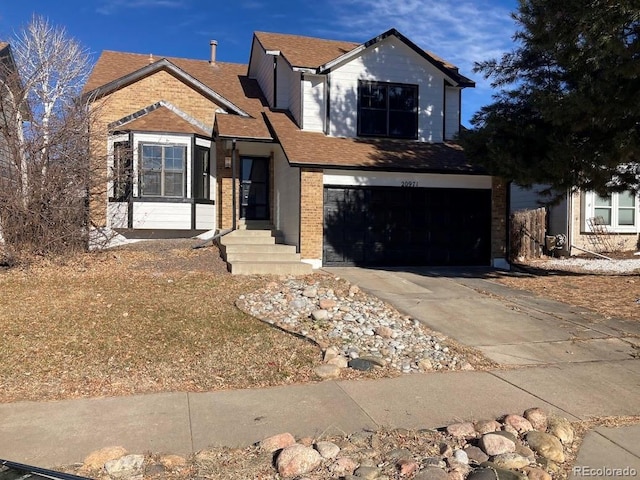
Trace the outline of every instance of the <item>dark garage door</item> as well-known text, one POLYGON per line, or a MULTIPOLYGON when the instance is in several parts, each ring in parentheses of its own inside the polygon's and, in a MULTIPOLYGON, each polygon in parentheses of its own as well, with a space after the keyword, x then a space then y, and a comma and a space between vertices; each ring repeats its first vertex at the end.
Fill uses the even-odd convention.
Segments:
POLYGON ((491 205, 491 190, 372 187, 324 187, 324 232, 323 265, 371 265, 388 266, 397 265, 490 265, 491 205))

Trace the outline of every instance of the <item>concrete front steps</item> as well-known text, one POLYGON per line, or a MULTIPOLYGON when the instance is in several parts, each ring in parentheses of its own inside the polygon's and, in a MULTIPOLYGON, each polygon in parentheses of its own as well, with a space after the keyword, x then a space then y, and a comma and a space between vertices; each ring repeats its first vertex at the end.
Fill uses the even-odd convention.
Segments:
POLYGON ((282 244, 283 238, 281 232, 273 229, 270 224, 262 222, 242 222, 238 229, 222 237, 218 241, 222 257, 227 263, 229 271, 233 274, 264 274, 287 275, 302 275, 312 273, 312 265, 301 262, 295 246, 282 244))

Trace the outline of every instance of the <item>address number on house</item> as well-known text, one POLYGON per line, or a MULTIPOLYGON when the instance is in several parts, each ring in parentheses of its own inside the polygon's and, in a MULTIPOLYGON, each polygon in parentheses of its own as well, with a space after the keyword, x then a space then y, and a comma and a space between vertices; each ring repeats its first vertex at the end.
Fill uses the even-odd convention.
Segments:
POLYGON ((401 181, 401 187, 418 187, 418 181, 401 181))

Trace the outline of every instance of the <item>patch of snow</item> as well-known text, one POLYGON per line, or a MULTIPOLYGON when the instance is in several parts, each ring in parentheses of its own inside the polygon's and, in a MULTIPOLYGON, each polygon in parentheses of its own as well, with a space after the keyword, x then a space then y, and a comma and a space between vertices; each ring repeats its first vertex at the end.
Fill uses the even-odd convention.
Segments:
POLYGON ((134 243, 142 241, 142 239, 128 239, 122 235, 108 228, 93 228, 89 233, 89 250, 98 250, 111 248, 131 243, 134 243))
POLYGON ((551 259, 545 262, 545 267, 550 269, 567 270, 579 270, 603 273, 632 273, 640 269, 640 259, 614 259, 610 260, 604 259, 590 259, 575 257, 570 258, 556 259, 551 259))

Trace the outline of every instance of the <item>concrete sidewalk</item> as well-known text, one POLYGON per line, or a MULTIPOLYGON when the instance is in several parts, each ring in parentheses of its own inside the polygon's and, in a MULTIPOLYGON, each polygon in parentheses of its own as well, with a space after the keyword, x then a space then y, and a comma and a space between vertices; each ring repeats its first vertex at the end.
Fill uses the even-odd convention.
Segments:
POLYGON ((110 445, 121 445, 133 452, 147 451, 186 454, 213 446, 248 446, 267 436, 287 431, 297 436, 320 436, 326 434, 346 434, 365 429, 396 427, 416 429, 441 427, 455 421, 498 417, 509 412, 521 412, 530 407, 538 406, 572 420, 586 419, 596 416, 637 415, 640 395, 640 362, 635 360, 588 363, 487 372, 454 372, 407 375, 392 379, 361 381, 330 381, 307 385, 201 393, 176 393, 49 402, 22 402, 0 405, 0 458, 41 466, 80 462, 91 451, 110 445))
MULTIPOLYGON (((574 420, 603 416, 640 416, 640 360, 634 357, 635 322, 608 321, 555 302, 548 302, 510 290, 501 292, 509 301, 480 294, 477 290, 501 289, 479 276, 438 278, 427 272, 366 271, 361 269, 330 269, 332 273, 348 279, 456 340, 476 347, 500 363, 519 367, 485 372, 449 372, 407 375, 392 379, 361 381, 329 381, 307 385, 202 393, 172 393, 110 398, 0 404, 0 458, 47 467, 81 461, 91 451, 110 445, 121 445, 131 452, 147 451, 186 454, 214 446, 248 446, 267 436, 287 431, 297 436, 319 437, 325 434, 345 434, 378 427, 435 428, 460 420, 491 418, 537 406, 574 420)), ((616 429, 598 429, 588 435, 578 458, 579 465, 593 469, 586 473, 598 473, 598 468, 632 467, 640 472, 640 425, 616 429)))

